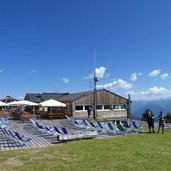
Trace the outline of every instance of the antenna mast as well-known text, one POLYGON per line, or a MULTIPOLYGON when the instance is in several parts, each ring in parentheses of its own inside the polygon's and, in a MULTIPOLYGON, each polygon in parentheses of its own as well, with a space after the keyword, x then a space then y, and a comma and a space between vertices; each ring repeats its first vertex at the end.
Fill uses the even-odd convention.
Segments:
POLYGON ((96 84, 98 80, 97 76, 96 75, 95 59, 96 55, 95 54, 95 47, 94 50, 94 71, 93 84, 94 82, 93 87, 94 88, 93 95, 93 119, 96 119, 96 109, 97 103, 96 90, 97 92, 96 84))

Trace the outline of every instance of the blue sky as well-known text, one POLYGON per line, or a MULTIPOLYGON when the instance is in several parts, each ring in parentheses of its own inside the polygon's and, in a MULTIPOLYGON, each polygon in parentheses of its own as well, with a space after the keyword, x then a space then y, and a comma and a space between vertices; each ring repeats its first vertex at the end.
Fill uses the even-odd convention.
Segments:
POLYGON ((94 66, 94 47, 96 51, 96 62, 95 62, 97 74, 100 79, 97 85, 98 88, 106 88, 125 97, 130 93, 133 100, 148 100, 160 98, 167 98, 171 96, 171 50, 170 46, 171 42, 171 1, 153 0, 145 1, 141 0, 51 0, 16 0, 0 1, 0 98, 9 95, 17 98, 24 97, 26 93, 45 92, 75 92, 92 90, 91 77, 94 66))

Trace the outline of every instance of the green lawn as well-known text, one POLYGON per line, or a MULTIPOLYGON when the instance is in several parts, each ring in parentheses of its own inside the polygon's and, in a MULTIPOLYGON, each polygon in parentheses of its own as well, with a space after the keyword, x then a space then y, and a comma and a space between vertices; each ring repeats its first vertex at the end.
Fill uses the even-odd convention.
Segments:
POLYGON ((9 170, 17 171, 49 171, 53 170, 58 171, 58 170, 65 171, 118 171, 167 171, 171 170, 171 131, 167 130, 164 134, 150 134, 148 133, 122 136, 105 139, 101 139, 83 140, 75 141, 54 145, 50 147, 42 149, 36 149, 16 150, 6 151, 0 152, 0 171, 11 171, 9 170))

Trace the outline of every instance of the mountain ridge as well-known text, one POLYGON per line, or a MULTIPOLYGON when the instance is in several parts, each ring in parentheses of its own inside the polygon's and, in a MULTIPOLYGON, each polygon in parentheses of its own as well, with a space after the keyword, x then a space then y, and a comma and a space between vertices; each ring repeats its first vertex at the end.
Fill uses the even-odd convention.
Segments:
POLYGON ((162 111, 166 114, 171 112, 171 98, 166 98, 168 99, 162 99, 152 100, 146 101, 142 100, 136 101, 132 101, 131 108, 132 106, 132 115, 135 117, 141 117, 143 113, 144 113, 146 109, 151 109, 153 113, 157 116, 158 115, 160 111, 162 111))

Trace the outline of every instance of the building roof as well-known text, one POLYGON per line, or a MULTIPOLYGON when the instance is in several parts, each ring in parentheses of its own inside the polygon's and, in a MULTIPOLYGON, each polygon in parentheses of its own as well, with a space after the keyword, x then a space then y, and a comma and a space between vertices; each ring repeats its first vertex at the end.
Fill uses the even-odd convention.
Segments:
POLYGON ((62 96, 67 94, 69 93, 27 93, 24 99, 30 98, 29 99, 29 100, 34 102, 39 103, 46 100, 52 99, 57 100, 62 96))
POLYGON ((2 99, 0 101, 7 103, 14 101, 18 101, 18 100, 10 96, 7 96, 2 99))
MULTIPOLYGON (((52 99, 57 100, 63 102, 71 102, 77 100, 93 93, 93 91, 85 91, 81 92, 75 93, 68 94, 70 93, 27 93, 25 97, 25 99, 28 99, 29 97, 29 100, 34 102, 39 103, 46 100, 52 99)), ((105 89, 101 89, 96 91, 106 91, 126 100, 129 100, 125 98, 112 92, 105 89)))
POLYGON ((93 91, 87 91, 83 92, 79 92, 77 93, 67 94, 65 95, 60 97, 58 100, 61 101, 74 101, 78 99, 83 98, 83 97, 93 93, 93 91))

